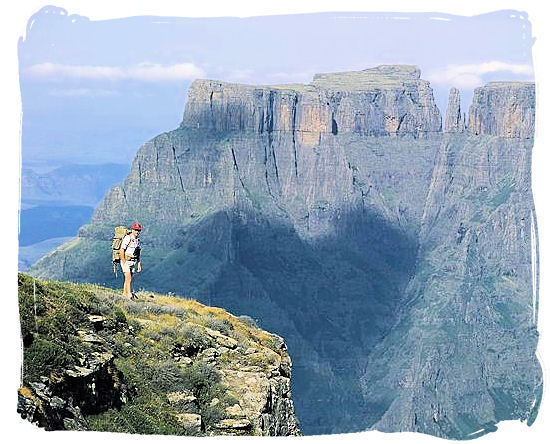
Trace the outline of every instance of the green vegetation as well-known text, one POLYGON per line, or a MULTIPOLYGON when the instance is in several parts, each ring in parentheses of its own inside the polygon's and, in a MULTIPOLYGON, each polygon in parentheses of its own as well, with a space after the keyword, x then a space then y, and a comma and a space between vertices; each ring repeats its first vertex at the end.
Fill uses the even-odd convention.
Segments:
POLYGON ((516 185, 514 180, 511 178, 506 178, 498 184, 498 188, 496 192, 493 196, 490 203, 495 208, 501 205, 507 201, 512 193, 515 189, 516 185))
POLYGON ((125 405, 119 410, 112 409, 99 415, 95 415, 87 418, 91 430, 112 432, 149 434, 180 435, 184 434, 184 430, 178 422, 175 409, 169 404, 167 399, 149 391, 144 393, 140 393, 129 403, 125 405))
POLYGON ((181 415, 187 413, 200 414, 203 425, 200 433, 208 433, 217 422, 224 418, 225 409, 238 402, 230 390, 224 383, 219 368, 238 369, 240 365, 260 365, 261 369, 269 371, 268 364, 277 365, 276 353, 280 353, 271 335, 219 308, 205 306, 195 301, 142 292, 138 301, 122 299, 121 292, 93 285, 36 280, 24 274, 18 274, 21 327, 24 346, 23 386, 19 393, 27 393, 26 398, 33 399, 32 383, 48 380, 52 383, 62 383, 68 371, 82 365, 83 357, 97 352, 114 355, 114 366, 121 375, 114 377, 115 385, 124 384, 128 400, 119 407, 85 416, 91 430, 148 434, 197 434, 197 430, 186 429, 181 423, 181 415), (220 345, 217 340, 224 341, 244 350, 252 346, 259 350, 263 348, 268 357, 260 353, 246 357, 238 352, 217 352, 220 345), (183 406, 170 401, 170 394, 186 394, 194 400, 183 406), (214 366, 211 356, 220 356, 214 366))
POLYGON ((70 283, 62 284, 54 282, 36 281, 26 275, 18 274, 19 292, 19 304, 21 324, 21 331, 24 347, 23 383, 38 380, 39 375, 51 378, 58 377, 68 365, 76 363, 78 359, 78 353, 82 346, 76 335, 78 325, 89 323, 86 315, 97 311, 99 307, 99 301, 88 287, 81 287, 70 283))

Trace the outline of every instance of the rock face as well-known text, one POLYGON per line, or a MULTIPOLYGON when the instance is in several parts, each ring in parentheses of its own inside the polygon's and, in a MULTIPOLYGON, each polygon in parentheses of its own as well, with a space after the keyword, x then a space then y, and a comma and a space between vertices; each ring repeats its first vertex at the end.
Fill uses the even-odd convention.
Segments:
POLYGON ((197 80, 190 87, 182 127, 191 128, 204 128, 217 131, 250 131, 269 134, 282 131, 292 132, 296 142, 308 146, 316 146, 321 133, 355 133, 369 135, 422 134, 441 130, 441 118, 428 83, 420 78, 420 70, 411 66, 381 66, 376 68, 353 72, 317 74, 310 85, 287 85, 260 87, 215 81, 197 80))
MULTIPOLYGON (((268 329, 285 337, 294 363, 293 392, 301 428, 304 434, 353 432, 373 428, 389 431, 412 430, 460 440, 480 430, 489 431, 499 420, 535 418, 542 385, 541 372, 536 356, 536 298, 529 284, 535 277, 534 211, 528 183, 533 130, 527 112, 535 106, 526 84, 489 85, 478 90, 470 114, 470 129, 464 133, 458 91, 452 91, 445 132, 430 89, 414 66, 384 66, 358 72, 318 74, 309 85, 251 86, 203 80, 193 83, 181 127, 147 142, 139 152, 123 185, 112 189, 77 238, 41 260, 31 272, 36 275, 119 285, 111 276, 107 257, 113 226, 136 219, 144 223, 144 268, 139 285, 167 292, 172 291, 252 316, 268 329)), ((232 424, 246 425, 237 416, 232 424)))
POLYGON ((66 368, 62 377, 57 380, 51 380, 45 375, 40 379, 44 382, 31 382, 19 390, 18 397, 18 411, 22 417, 48 430, 87 430, 88 426, 85 416, 103 411, 112 408, 120 408, 126 400, 126 386, 121 383, 122 375, 116 368, 114 364, 114 355, 107 351, 95 351, 88 356, 81 354, 81 365, 76 365, 66 368))
POLYGON ((535 83, 507 82, 492 82, 483 87, 475 89, 474 93, 473 102, 470 108, 468 128, 472 134, 494 135, 506 138, 533 138, 535 121, 535 83))
POLYGON ((420 431, 438 436, 468 439, 495 430, 495 424, 502 420, 517 419, 534 421, 543 380, 541 370, 534 354, 538 337, 536 329, 536 301, 533 297, 537 277, 532 268, 536 253, 534 219, 532 203, 526 196, 530 196, 530 141, 486 137, 447 138, 439 154, 431 185, 420 236, 421 249, 415 275, 406 289, 407 308, 388 336, 378 346, 370 357, 363 382, 367 400, 378 410, 380 403, 388 408, 370 426, 384 431, 420 431), (532 387, 520 395, 517 387, 532 387))

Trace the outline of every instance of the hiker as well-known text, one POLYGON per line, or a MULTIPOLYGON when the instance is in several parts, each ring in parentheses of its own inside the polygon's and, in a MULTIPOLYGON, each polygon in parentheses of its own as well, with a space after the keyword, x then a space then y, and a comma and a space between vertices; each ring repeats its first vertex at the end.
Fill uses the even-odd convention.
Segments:
POLYGON ((139 222, 135 222, 131 227, 131 232, 123 238, 120 249, 120 262, 122 270, 124 274, 124 279, 123 296, 133 299, 137 297, 133 294, 131 289, 131 283, 132 275, 137 268, 137 273, 141 272, 140 250, 141 250, 139 239, 139 237, 142 227, 139 222))

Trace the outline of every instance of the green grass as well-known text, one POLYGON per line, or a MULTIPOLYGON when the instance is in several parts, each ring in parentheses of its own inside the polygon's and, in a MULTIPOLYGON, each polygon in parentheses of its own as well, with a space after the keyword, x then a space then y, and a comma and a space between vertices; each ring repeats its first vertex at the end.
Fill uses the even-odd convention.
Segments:
POLYGON ((27 382, 38 379, 39 375, 50 378, 59 375, 69 365, 77 362, 79 349, 83 346, 76 338, 78 326, 90 324, 87 315, 98 312, 99 301, 87 286, 79 286, 72 284, 64 284, 36 280, 20 273, 18 277, 19 291, 19 304, 21 324, 21 334, 23 339, 24 349, 23 381, 27 382))
POLYGON ((183 299, 146 292, 140 293, 140 301, 131 302, 121 297, 121 292, 93 285, 38 280, 21 273, 18 275, 21 328, 24 346, 23 386, 20 391, 32 399, 32 382, 41 382, 45 376, 52 384, 62 383, 66 370, 79 363, 81 356, 96 351, 108 351, 115 356, 114 364, 120 375, 117 380, 128 388, 128 401, 119 409, 112 409, 85 417, 91 430, 151 434, 186 434, 178 419, 179 409, 168 401, 167 393, 185 390, 196 396, 196 407, 208 429, 222 418, 225 408, 237 402, 216 367, 201 359, 198 354, 204 350, 219 347, 215 339, 207 334, 207 327, 235 340, 243 350, 251 346, 265 351, 252 356, 226 354, 216 362, 218 366, 233 368, 243 359, 242 365, 257 365, 266 372, 270 372, 270 365, 275 365, 280 351, 273 336, 219 308, 205 306, 192 299, 183 299), (83 341, 77 336, 80 330, 98 335, 105 342, 99 345, 83 341), (101 315, 104 319, 101 329, 97 332, 89 315, 101 315), (176 357, 176 352, 192 359, 191 364, 176 357))
POLYGON ((495 208, 505 203, 509 198, 512 193, 515 189, 516 185, 512 178, 508 178, 501 181, 497 186, 498 187, 495 193, 490 200, 490 203, 494 209, 495 208))

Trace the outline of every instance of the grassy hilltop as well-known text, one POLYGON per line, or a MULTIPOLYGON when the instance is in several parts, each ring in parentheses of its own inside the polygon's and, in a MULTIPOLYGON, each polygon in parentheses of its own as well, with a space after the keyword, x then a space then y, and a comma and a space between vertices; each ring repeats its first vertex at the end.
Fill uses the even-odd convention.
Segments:
POLYGON ((23 383, 19 391, 19 410, 23 417, 48 429, 75 429, 152 434, 197 435, 229 434, 248 435, 299 434, 290 396, 290 360, 282 339, 256 327, 251 319, 244 317, 238 318, 219 308, 205 306, 195 301, 145 292, 138 293, 139 298, 136 302, 124 299, 119 291, 94 285, 37 280, 22 273, 18 275, 21 330, 24 349, 23 383))

